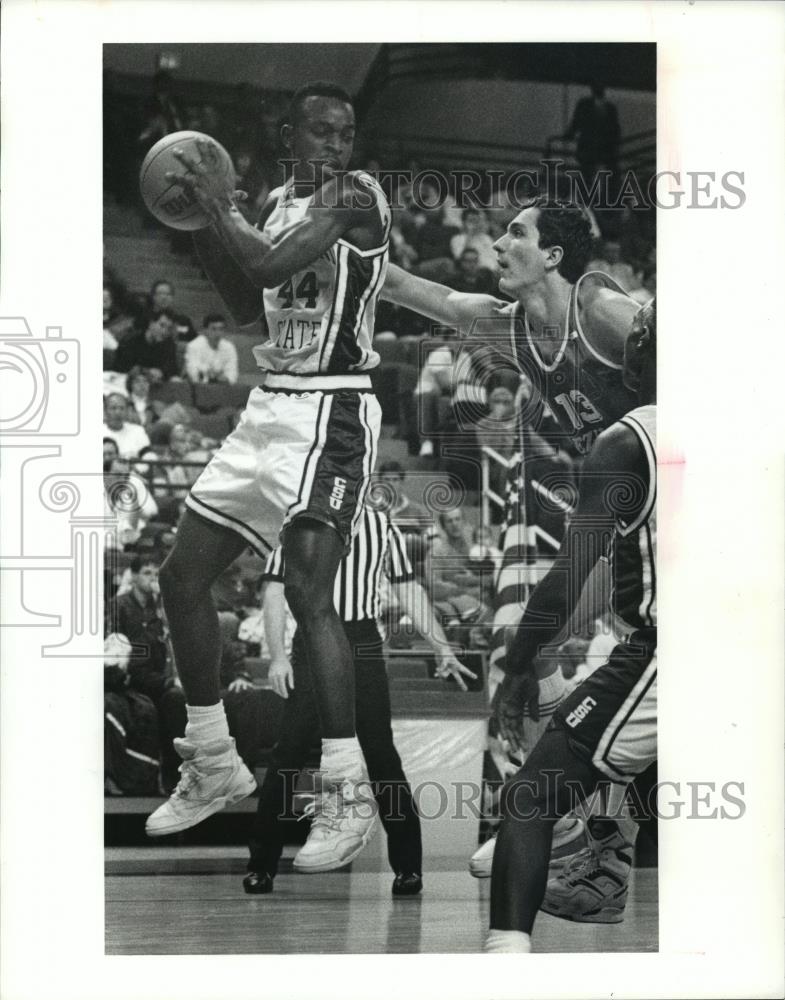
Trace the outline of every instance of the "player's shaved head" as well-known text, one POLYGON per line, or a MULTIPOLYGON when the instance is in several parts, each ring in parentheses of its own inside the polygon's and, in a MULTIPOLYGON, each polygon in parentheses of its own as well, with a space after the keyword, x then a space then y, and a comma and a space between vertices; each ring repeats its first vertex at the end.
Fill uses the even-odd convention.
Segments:
POLYGON ((353 103, 349 94, 340 86, 324 81, 309 82, 297 90, 291 100, 287 116, 287 124, 296 125, 304 116, 305 108, 309 98, 318 97, 336 100, 353 107, 353 103))

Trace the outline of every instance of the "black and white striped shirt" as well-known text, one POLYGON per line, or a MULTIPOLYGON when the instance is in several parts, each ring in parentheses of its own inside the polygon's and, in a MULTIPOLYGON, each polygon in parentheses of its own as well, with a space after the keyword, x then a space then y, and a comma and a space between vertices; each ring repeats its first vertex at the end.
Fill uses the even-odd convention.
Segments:
MULTIPOLYGON (((380 593, 381 575, 383 570, 392 584, 413 580, 414 574, 407 554, 404 540, 398 528, 390 522, 385 513, 365 507, 361 516, 358 529, 352 541, 350 550, 341 563, 335 578, 334 593, 335 608, 343 621, 377 620, 380 615, 380 593)), ((282 549, 279 544, 268 558, 263 579, 284 582, 284 563, 282 549)))

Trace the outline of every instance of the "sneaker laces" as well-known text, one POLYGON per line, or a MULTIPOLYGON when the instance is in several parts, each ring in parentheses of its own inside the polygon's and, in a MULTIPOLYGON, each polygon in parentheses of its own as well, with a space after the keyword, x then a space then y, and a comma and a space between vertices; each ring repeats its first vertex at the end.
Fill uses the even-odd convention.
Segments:
POLYGON ((202 775, 197 766, 195 761, 189 760, 182 763, 179 769, 181 776, 179 781, 171 796, 173 798, 187 798, 190 792, 197 786, 202 775))
POLYGON ((569 880, 582 877, 587 873, 599 867, 599 858, 595 854, 591 847, 586 847, 577 853, 572 860, 565 867, 562 873, 562 879, 569 880))
POLYGON ((337 789, 330 792, 323 792, 319 795, 311 796, 298 820, 309 818, 313 820, 311 830, 323 828, 340 832, 342 816, 338 801, 341 792, 337 789))

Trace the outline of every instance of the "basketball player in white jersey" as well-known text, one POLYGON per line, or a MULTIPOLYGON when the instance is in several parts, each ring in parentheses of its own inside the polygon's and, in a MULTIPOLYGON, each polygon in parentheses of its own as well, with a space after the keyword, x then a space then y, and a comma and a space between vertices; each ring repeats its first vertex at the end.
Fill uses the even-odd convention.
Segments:
MULTIPOLYGON (((585 582, 598 559, 607 555, 612 566, 615 611, 624 617, 628 630, 606 662, 564 699, 525 765, 503 790, 503 816, 493 861, 490 929, 485 948, 488 952, 531 951, 530 934, 545 895, 554 822, 607 781, 626 785, 656 760, 656 371, 656 308, 653 301, 642 308, 628 340, 625 364, 626 383, 638 392, 642 405, 632 410, 599 437, 585 463, 581 494, 553 567, 532 593, 513 646, 506 659, 506 675, 496 698, 496 711, 501 733, 514 747, 521 744, 520 712, 535 655, 554 641, 569 619, 585 582)), ((591 851, 565 875, 564 893, 548 883, 551 904, 541 908, 564 918, 583 921, 592 904, 605 910, 607 922, 619 922, 625 905, 631 856, 611 825, 604 845, 602 870, 593 865, 591 851), (598 882, 611 882, 614 894, 598 882)))
POLYGON ((285 593, 306 645, 324 737, 322 761, 339 839, 365 841, 374 818, 376 805, 363 783, 362 758, 355 732, 352 654, 332 599, 335 574, 356 526, 375 461, 381 410, 372 392, 369 372, 380 362, 371 345, 375 303, 387 267, 390 210, 380 187, 368 174, 346 171, 354 143, 354 113, 349 95, 331 84, 306 85, 294 96, 282 138, 291 155, 292 172, 284 186, 272 192, 255 229, 239 211, 213 144, 201 143, 201 159, 176 151, 184 172, 170 177, 187 186, 209 215, 213 224, 195 235, 195 243, 209 277, 240 324, 263 317, 267 338, 253 350, 260 369, 260 386, 252 391, 241 421, 192 488, 173 550, 162 568, 160 580, 178 670, 188 702, 188 727, 177 748, 184 760, 181 781, 171 798, 147 820, 148 835, 163 835, 182 830, 255 790, 255 781, 240 760, 230 739, 218 685, 220 635, 210 587, 222 571, 250 544, 265 557, 281 539, 286 559, 285 593))

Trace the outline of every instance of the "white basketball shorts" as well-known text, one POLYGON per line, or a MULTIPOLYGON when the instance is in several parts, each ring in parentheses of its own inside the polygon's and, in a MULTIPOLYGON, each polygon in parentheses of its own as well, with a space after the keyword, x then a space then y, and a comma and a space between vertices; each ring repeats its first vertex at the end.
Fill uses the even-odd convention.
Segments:
POLYGON ((301 515, 329 524, 338 531, 347 547, 354 533, 376 458, 381 422, 381 408, 372 392, 369 376, 305 376, 267 375, 264 385, 252 391, 240 422, 198 478, 185 502, 188 507, 203 517, 238 532, 264 558, 277 545, 282 528, 301 515))

